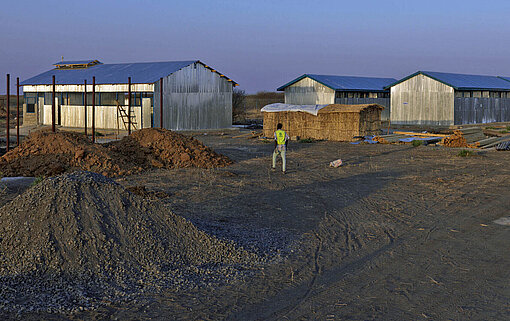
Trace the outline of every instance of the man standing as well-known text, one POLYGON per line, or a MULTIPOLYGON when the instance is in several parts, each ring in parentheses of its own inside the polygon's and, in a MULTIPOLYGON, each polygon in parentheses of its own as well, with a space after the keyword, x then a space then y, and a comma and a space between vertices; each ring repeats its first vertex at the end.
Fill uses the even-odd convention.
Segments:
POLYGON ((283 124, 279 123, 277 125, 277 129, 274 134, 275 144, 275 148, 273 153, 272 166, 273 171, 276 167, 276 164, 277 156, 280 155, 282 159, 282 171, 284 175, 286 172, 286 153, 287 145, 289 138, 289 137, 286 132, 282 129, 282 125, 283 124))

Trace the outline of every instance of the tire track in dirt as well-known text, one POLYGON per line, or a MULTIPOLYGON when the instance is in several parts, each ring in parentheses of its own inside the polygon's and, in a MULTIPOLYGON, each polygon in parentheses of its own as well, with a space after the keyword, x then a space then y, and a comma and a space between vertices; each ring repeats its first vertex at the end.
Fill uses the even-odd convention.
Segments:
POLYGON ((314 257, 315 266, 315 270, 313 274, 313 276, 308 286, 308 288, 302 299, 293 306, 288 312, 284 313, 281 317, 283 319, 288 319, 287 316, 293 312, 299 307, 301 303, 307 300, 311 293, 313 289, 316 282, 318 276, 321 272, 321 267, 319 263, 319 256, 322 249, 322 244, 323 244, 322 240, 317 233, 314 233, 314 236, 317 238, 319 243, 316 249, 314 257))
MULTIPOLYGON (((315 232, 316 238, 321 239, 319 235, 336 234, 342 234, 344 241, 343 248, 346 252, 344 257, 346 261, 331 267, 324 273, 317 266, 321 266, 320 259, 321 255, 330 256, 336 253, 320 253, 325 243, 321 242, 314 254, 316 265, 311 281, 296 288, 288 289, 273 298, 271 306, 279 308, 264 307, 268 313, 261 314, 259 309, 255 308, 259 319, 269 320, 294 319, 300 313, 296 314, 305 304, 322 296, 330 297, 339 292, 335 284, 347 277, 357 274, 374 265, 380 260, 388 256, 403 244, 411 243, 420 238, 413 230, 396 236, 390 227, 381 226, 380 234, 385 236, 385 240, 378 240, 382 245, 374 249, 370 246, 364 246, 357 236, 361 235, 359 228, 356 228, 354 222, 358 222, 370 209, 377 210, 379 205, 378 197, 358 200, 356 205, 324 216, 334 223, 334 226, 327 226, 323 231, 315 232), (359 258, 352 259, 353 254, 359 258), (295 293, 305 293, 299 296, 295 293)), ((405 210, 415 213, 424 213, 429 212, 433 217, 437 217, 432 208, 420 202, 416 202, 411 195, 407 198, 399 200, 403 205, 411 206, 405 210)), ((315 194, 316 200, 325 208, 331 208, 319 194, 315 194)), ((235 319, 250 319, 250 312, 238 315, 235 319)), ((433 225, 431 231, 435 230, 437 225, 433 225)))
MULTIPOLYGON (((368 269, 377 268, 379 262, 389 260, 393 257, 393 253, 404 253, 417 250, 415 245, 421 243, 421 247, 426 247, 425 242, 419 239, 434 241, 434 239, 443 239, 453 232, 448 227, 455 223, 460 224, 466 224, 474 218, 472 217, 466 217, 459 222, 459 217, 453 216, 444 221, 440 218, 449 217, 449 215, 440 215, 436 213, 434 222, 425 235, 417 234, 415 229, 410 230, 377 250, 349 264, 328 270, 314 283, 315 288, 306 299, 300 302, 300 306, 305 306, 306 301, 312 302, 313 301, 321 306, 334 306, 331 302, 331 298, 338 297, 338 293, 342 293, 342 285, 341 281, 347 277, 352 277, 356 275, 361 275, 368 269), (436 231, 435 237, 430 236, 436 231), (443 225, 442 229, 437 227, 443 225)), ((504 196, 494 201, 480 206, 475 211, 479 213, 491 213, 493 208, 501 208, 509 203, 504 196)), ((285 315, 291 319, 297 319, 310 316, 309 312, 302 311, 306 313, 299 313, 291 315, 287 314, 285 315)), ((399 293, 411 302, 411 299, 404 289, 399 293)), ((324 312, 319 316, 335 316, 330 312, 324 312)), ((443 284, 438 282, 429 276, 431 282, 444 286, 443 284)), ((398 312, 405 315, 405 311, 398 312)), ((297 308, 293 310, 297 313, 297 308)), ((274 320, 278 320, 277 316, 274 320)))

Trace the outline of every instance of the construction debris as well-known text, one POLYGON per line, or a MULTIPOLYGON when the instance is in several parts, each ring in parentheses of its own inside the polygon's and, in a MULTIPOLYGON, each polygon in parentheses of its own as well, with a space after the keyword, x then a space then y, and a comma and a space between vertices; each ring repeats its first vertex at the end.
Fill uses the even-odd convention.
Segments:
POLYGON ((447 147, 459 147, 478 148, 485 149, 493 147, 497 145, 502 141, 509 139, 509 137, 487 137, 485 134, 483 129, 479 127, 469 127, 471 128, 466 128, 455 130, 453 134, 443 139, 442 144, 447 147))
POLYGON ((394 132, 396 133, 386 135, 382 135, 374 137, 373 140, 377 142, 385 144, 400 143, 411 143, 416 140, 422 141, 427 144, 436 143, 443 139, 443 135, 437 135, 420 133, 406 132, 394 132))
POLYGON ((342 161, 341 159, 338 159, 329 163, 330 167, 332 167, 336 168, 341 166, 343 162, 342 161))
POLYGON ((463 132, 457 131, 456 131, 451 135, 449 136, 444 138, 441 142, 441 144, 447 147, 467 147, 467 143, 465 138, 462 133, 463 132))
POLYGON ((376 136, 372 138, 373 141, 385 144, 404 143, 411 143, 415 140, 423 141, 427 144, 434 143, 447 147, 458 148, 479 148, 484 149, 494 147, 504 141, 510 140, 510 136, 487 137, 485 131, 480 127, 468 127, 454 130, 452 134, 445 134, 423 133, 396 131, 387 135, 376 136))
POLYGON ((510 150, 510 140, 507 141, 498 143, 497 148, 496 146, 496 150, 501 151, 506 151, 510 150))
POLYGON ((234 138, 258 138, 262 136, 263 134, 260 130, 259 132, 255 131, 251 131, 251 132, 238 135, 234 136, 231 137, 234 138))

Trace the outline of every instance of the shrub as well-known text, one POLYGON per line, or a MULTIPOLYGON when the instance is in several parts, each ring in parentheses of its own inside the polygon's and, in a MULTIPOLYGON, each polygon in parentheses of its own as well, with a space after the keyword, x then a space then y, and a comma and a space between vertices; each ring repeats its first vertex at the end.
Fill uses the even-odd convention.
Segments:
POLYGON ((423 145, 423 141, 419 140, 413 140, 412 142, 412 146, 415 147, 417 147, 423 145))
POLYGON ((470 150, 466 150, 464 149, 460 151, 459 152, 457 156, 462 157, 473 156, 476 154, 472 151, 470 150))
POLYGON ((44 178, 43 176, 39 176, 37 177, 36 177, 34 181, 31 184, 31 186, 35 186, 39 184, 44 178))

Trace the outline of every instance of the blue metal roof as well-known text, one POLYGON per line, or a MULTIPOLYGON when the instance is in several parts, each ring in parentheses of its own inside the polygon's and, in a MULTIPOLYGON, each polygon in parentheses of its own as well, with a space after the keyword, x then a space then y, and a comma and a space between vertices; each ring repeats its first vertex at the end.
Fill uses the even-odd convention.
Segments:
MULTIPOLYGON (((165 77, 177 71, 194 63, 200 63, 207 68, 213 70, 196 59, 191 61, 154 62, 144 63, 103 64, 94 65, 87 68, 79 69, 53 69, 23 81, 20 85, 45 85, 52 84, 52 76, 55 75, 56 80, 56 84, 83 84, 86 78, 88 84, 92 84, 92 77, 95 76, 96 84, 127 84, 130 76, 132 83, 156 83, 160 78, 165 77)), ((233 80, 233 86, 238 85, 233 80)), ((225 78, 231 81, 228 77, 225 78)))
POLYGON ((61 61, 54 64, 53 65, 78 65, 84 64, 86 65, 92 63, 101 63, 97 60, 93 59, 92 60, 88 60, 72 61, 61 61))
POLYGON ((409 79, 419 74, 421 74, 429 77, 453 88, 457 90, 501 90, 503 91, 510 90, 510 81, 505 80, 501 77, 494 76, 476 75, 462 74, 426 71, 419 71, 394 83, 385 88, 389 88, 409 79))
POLYGON ((500 76, 499 78, 503 79, 510 82, 510 77, 500 76))
POLYGON ((396 81, 396 79, 392 78, 359 77, 355 76, 341 76, 327 75, 305 74, 276 89, 279 91, 283 91, 287 87, 297 82, 302 79, 307 77, 312 79, 336 91, 353 91, 376 92, 380 92, 385 91, 384 87, 396 81))

